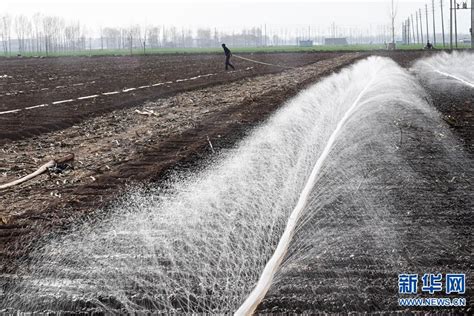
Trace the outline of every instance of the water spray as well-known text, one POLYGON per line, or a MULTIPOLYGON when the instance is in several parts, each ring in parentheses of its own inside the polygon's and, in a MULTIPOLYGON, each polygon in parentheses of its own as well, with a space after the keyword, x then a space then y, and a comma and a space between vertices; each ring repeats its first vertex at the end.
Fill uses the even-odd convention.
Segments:
POLYGON ((443 52, 432 57, 418 61, 414 66, 412 70, 424 79, 432 82, 439 81, 439 75, 456 80, 457 82, 474 89, 474 54, 469 52, 453 52, 450 54, 443 52))
MULTIPOLYGON (((211 163, 197 171, 176 174, 164 185, 128 192, 103 218, 81 224, 67 234, 44 241, 43 247, 32 252, 28 261, 18 270, 18 278, 8 285, 0 298, 0 308, 10 308, 21 312, 97 310, 102 312, 215 313, 251 313, 281 272, 282 267, 305 258, 305 250, 314 240, 302 240, 300 227, 317 215, 325 196, 329 200, 334 199, 334 190, 327 182, 332 181, 338 185, 340 178, 323 178, 327 173, 339 171, 339 166, 333 166, 334 158, 355 146, 367 135, 380 142, 394 135, 373 133, 381 123, 390 124, 401 117, 406 107, 420 115, 420 122, 431 114, 422 98, 423 92, 412 76, 387 58, 371 57, 343 70, 308 88, 290 101, 234 148, 214 155, 211 163), (357 141, 347 144, 344 135, 350 135, 357 141)), ((386 145, 383 152, 390 157, 399 149, 386 145)), ((394 125, 397 146, 399 134, 398 126, 394 125)), ((409 169, 402 174, 412 176, 409 169)), ((350 173, 350 165, 344 172, 350 173)), ((371 202, 364 200, 369 207, 371 202)))
POLYGON ((322 153, 316 162, 296 205, 291 214, 284 232, 273 255, 265 267, 256 286, 249 296, 239 308, 234 315, 249 315, 253 313, 265 295, 273 280, 275 274, 286 254, 297 224, 307 204, 309 195, 313 189, 319 172, 338 136, 343 127, 357 107, 361 99, 366 92, 372 85, 378 73, 373 73, 371 79, 363 89, 338 123, 335 129, 332 133, 322 153))

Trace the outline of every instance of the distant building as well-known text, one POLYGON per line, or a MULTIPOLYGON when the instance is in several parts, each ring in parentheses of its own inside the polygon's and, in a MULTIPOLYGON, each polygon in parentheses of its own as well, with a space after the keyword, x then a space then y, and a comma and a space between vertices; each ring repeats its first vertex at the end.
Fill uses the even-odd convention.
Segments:
POLYGON ((343 37, 345 38, 325 38, 324 43, 326 45, 348 45, 347 38, 343 37))
POLYGON ((311 40, 300 40, 299 42, 299 46, 302 47, 312 47, 313 45, 313 41, 311 40))

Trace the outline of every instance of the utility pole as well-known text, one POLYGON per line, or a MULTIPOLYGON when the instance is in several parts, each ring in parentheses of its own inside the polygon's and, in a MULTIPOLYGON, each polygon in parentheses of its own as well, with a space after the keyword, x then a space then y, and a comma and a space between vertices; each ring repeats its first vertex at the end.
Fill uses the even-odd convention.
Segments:
POLYGON ((416 22, 417 39, 418 44, 420 44, 420 40, 419 27, 418 16, 417 12, 415 12, 416 22))
POLYGON ((429 28, 428 13, 427 4, 425 4, 426 26, 426 34, 427 42, 429 42, 429 28))
POLYGON ((419 10, 420 23, 420 27, 421 41, 424 46, 423 28, 422 17, 421 11, 421 7, 419 10))
POLYGON ((434 0, 432 0, 432 6, 433 24, 432 22, 433 26, 433 45, 436 45, 436 37, 435 20, 435 9, 434 0))
POLYGON ((453 0, 450 0, 450 48, 452 51, 453 47, 453 0))
POLYGON ((403 21, 402 24, 402 41, 405 45, 405 26, 403 21))
POLYGON ((404 44, 407 45, 408 45, 407 30, 407 20, 405 20, 404 23, 404 30, 403 28, 404 34, 404 44))
POLYGON ((443 4, 443 0, 440 0, 441 17, 442 29, 443 46, 444 49, 445 46, 445 36, 444 21, 443 4))
POLYGON ((407 37, 408 43, 410 46, 410 20, 409 18, 405 21, 407 21, 407 37))
POLYGON ((457 5, 457 0, 454 0, 454 20, 455 42, 455 47, 458 48, 457 31, 457 9, 458 3, 457 5))
POLYGON ((405 23, 406 27, 405 31, 406 33, 406 37, 407 45, 410 45, 411 41, 410 40, 410 32, 409 19, 407 19, 405 23))
POLYGON ((474 49, 474 0, 471 0, 471 30, 470 28, 471 34, 471 49, 474 49))
POLYGON ((404 26, 404 44, 407 45, 408 45, 407 29, 407 23, 405 19, 404 26))
POLYGON ((264 44, 266 48, 267 45, 267 28, 265 23, 264 25, 264 44))
POLYGON ((394 0, 392 0, 391 3, 391 13, 392 31, 392 43, 395 44, 395 17, 394 4, 394 0))

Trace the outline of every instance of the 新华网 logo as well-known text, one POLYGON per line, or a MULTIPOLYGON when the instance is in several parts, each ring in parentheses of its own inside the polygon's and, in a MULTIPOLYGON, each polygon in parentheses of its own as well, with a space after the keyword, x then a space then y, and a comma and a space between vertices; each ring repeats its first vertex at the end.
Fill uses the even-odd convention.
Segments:
MULTIPOLYGON (((465 274, 460 274, 448 273, 444 275, 440 273, 436 274, 426 273, 419 278, 418 274, 399 274, 398 279, 399 294, 406 295, 428 294, 431 295, 439 293, 450 295, 455 294, 460 295, 465 294, 466 288, 466 281, 465 274)), ((466 306, 466 298, 462 297, 405 297, 403 298, 399 298, 399 306, 466 306)))

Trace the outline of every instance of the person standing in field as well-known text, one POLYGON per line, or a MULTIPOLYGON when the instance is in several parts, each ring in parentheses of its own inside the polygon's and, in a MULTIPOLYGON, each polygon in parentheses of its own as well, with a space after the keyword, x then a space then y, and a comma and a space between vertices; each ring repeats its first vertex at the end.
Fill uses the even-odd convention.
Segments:
POLYGON ((225 44, 222 44, 222 48, 224 49, 225 57, 226 55, 225 64, 225 69, 228 70, 229 65, 234 71, 235 69, 235 67, 230 63, 230 59, 232 55, 232 54, 229 48, 227 48, 225 44))

